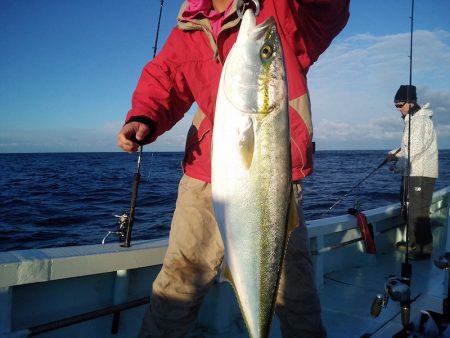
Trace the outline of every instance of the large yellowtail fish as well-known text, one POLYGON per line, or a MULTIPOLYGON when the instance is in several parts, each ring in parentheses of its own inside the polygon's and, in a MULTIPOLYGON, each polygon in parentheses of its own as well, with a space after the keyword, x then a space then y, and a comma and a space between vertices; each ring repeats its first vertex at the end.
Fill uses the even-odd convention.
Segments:
POLYGON ((226 267, 224 275, 233 285, 247 327, 252 338, 267 337, 270 330, 279 278, 288 232, 288 210, 290 205, 291 179, 290 136, 286 74, 282 50, 274 19, 270 18, 256 27, 255 15, 248 9, 243 16, 238 37, 224 64, 221 76, 215 113, 212 153, 212 191, 215 211, 225 248, 224 263, 226 267))

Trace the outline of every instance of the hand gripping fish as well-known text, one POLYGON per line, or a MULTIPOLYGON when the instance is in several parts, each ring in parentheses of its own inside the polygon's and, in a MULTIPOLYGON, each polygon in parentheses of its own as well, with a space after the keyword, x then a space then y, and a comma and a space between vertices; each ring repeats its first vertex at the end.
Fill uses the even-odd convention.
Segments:
POLYGON ((275 22, 272 17, 257 26, 255 16, 250 9, 244 13, 237 39, 227 58, 222 71, 216 104, 212 151, 212 192, 215 211, 225 248, 224 275, 233 285, 247 327, 252 338, 268 337, 276 298, 281 267, 288 235, 288 223, 296 224, 296 208, 292 200, 290 136, 286 74, 282 50, 275 22))

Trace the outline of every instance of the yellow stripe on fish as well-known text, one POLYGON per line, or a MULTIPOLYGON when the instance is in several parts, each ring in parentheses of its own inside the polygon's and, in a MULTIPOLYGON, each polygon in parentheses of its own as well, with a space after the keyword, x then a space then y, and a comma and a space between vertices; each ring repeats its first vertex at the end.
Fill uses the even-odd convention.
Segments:
POLYGON ((225 249, 226 278, 231 281, 251 338, 265 338, 269 333, 288 230, 288 219, 292 185, 291 176, 290 137, 286 75, 282 50, 274 19, 270 18, 257 26, 253 11, 246 10, 236 42, 224 63, 216 103, 212 151, 212 190, 214 207, 225 249))

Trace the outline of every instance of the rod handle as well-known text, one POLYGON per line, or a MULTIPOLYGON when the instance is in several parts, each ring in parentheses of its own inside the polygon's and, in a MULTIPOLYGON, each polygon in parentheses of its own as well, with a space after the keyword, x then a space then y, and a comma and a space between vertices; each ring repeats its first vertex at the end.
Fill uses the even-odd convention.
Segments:
POLYGON ((140 179, 140 173, 138 172, 134 174, 133 184, 133 188, 131 196, 130 211, 128 220, 128 224, 126 228, 126 235, 124 243, 121 245, 124 247, 130 247, 132 229, 134 221, 134 217, 136 205, 137 195, 140 179))

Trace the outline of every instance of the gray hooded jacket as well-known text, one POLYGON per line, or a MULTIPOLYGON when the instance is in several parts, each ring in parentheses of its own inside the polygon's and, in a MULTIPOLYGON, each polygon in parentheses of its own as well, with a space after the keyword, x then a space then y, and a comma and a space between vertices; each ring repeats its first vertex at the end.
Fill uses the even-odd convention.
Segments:
POLYGON ((410 117, 409 113, 404 120, 405 124, 404 129, 401 146, 401 151, 396 155, 398 160, 394 167, 394 172, 407 176, 408 143, 409 123, 411 123, 410 154, 411 161, 410 176, 416 176, 438 178, 438 151, 436 134, 433 125, 432 118, 433 112, 429 108, 429 103, 426 103, 422 108, 410 117))

